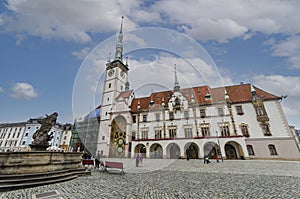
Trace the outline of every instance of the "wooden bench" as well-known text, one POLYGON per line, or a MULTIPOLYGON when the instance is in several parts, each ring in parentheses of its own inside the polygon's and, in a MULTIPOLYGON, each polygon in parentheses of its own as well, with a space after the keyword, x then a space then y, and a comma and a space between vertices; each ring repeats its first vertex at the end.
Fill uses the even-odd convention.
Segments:
POLYGON ((94 166, 94 160, 88 159, 83 159, 82 161, 82 165, 85 166, 86 165, 90 165, 94 166))
POLYGON ((125 174, 123 164, 122 162, 118 162, 104 161, 106 162, 100 161, 100 167, 102 172, 108 172, 107 168, 112 169, 121 169, 121 174, 125 174))

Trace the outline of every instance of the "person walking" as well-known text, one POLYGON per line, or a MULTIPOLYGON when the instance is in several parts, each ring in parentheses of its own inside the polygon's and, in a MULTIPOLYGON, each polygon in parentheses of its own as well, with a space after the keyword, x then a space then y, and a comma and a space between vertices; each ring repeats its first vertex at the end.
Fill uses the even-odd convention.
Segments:
POLYGON ((139 161, 141 164, 142 166, 143 164, 143 157, 141 152, 139 155, 139 161))
POLYGON ((136 167, 138 167, 139 163, 139 154, 137 154, 135 159, 136 161, 136 167))
POLYGON ((216 155, 216 162, 219 163, 219 158, 217 154, 216 155))
POLYGON ((188 162, 190 159, 190 153, 191 153, 189 149, 186 150, 186 156, 188 162))
POLYGON ((99 169, 100 159, 100 152, 98 151, 95 158, 95 168, 98 169, 99 169))

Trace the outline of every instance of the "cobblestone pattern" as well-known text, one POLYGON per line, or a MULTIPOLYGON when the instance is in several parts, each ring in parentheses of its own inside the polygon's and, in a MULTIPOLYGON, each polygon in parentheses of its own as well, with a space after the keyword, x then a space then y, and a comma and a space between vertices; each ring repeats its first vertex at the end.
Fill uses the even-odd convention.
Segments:
MULTIPOLYGON (((0 198, 31 198, 35 194, 49 192, 55 190, 59 192, 58 198, 95 198, 148 198, 155 199, 166 198, 173 199, 182 198, 186 199, 195 198, 292 198, 300 198, 300 189, 298 188, 300 181, 300 162, 270 161, 226 161, 219 163, 212 163, 208 165, 204 165, 202 161, 196 160, 187 161, 183 160, 177 160, 163 169, 145 173, 137 172, 128 172, 124 175, 119 175, 118 172, 106 173, 102 173, 93 169, 92 176, 81 177, 71 181, 49 185, 32 188, 0 193, 0 198)), ((141 171, 141 167, 136 169, 141 171)), ((147 165, 144 167, 148 170, 147 165)))

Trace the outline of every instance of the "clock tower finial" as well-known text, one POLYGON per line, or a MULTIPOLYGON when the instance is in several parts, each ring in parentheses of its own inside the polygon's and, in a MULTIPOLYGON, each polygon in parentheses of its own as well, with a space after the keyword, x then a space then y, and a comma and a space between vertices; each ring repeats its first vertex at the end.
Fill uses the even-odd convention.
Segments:
POLYGON ((122 34, 123 30, 122 31, 123 27, 123 21, 124 17, 122 15, 121 22, 120 31, 118 35, 118 40, 116 45, 115 60, 118 60, 122 62, 123 60, 123 56, 122 58, 123 54, 123 32, 122 34))

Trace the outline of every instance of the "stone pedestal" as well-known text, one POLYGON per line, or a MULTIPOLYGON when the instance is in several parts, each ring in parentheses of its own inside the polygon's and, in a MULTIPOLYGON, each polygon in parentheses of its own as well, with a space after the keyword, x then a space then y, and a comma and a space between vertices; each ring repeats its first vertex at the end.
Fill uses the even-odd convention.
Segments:
POLYGON ((52 145, 48 145, 36 144, 31 144, 29 145, 31 149, 31 151, 46 151, 47 148, 51 146, 52 145))
POLYGON ((82 167, 81 164, 81 159, 82 153, 66 152, 59 152, 37 151, 32 151, 30 152, 0 152, 0 175, 20 174, 37 173, 56 171, 68 169, 74 169, 82 167))

